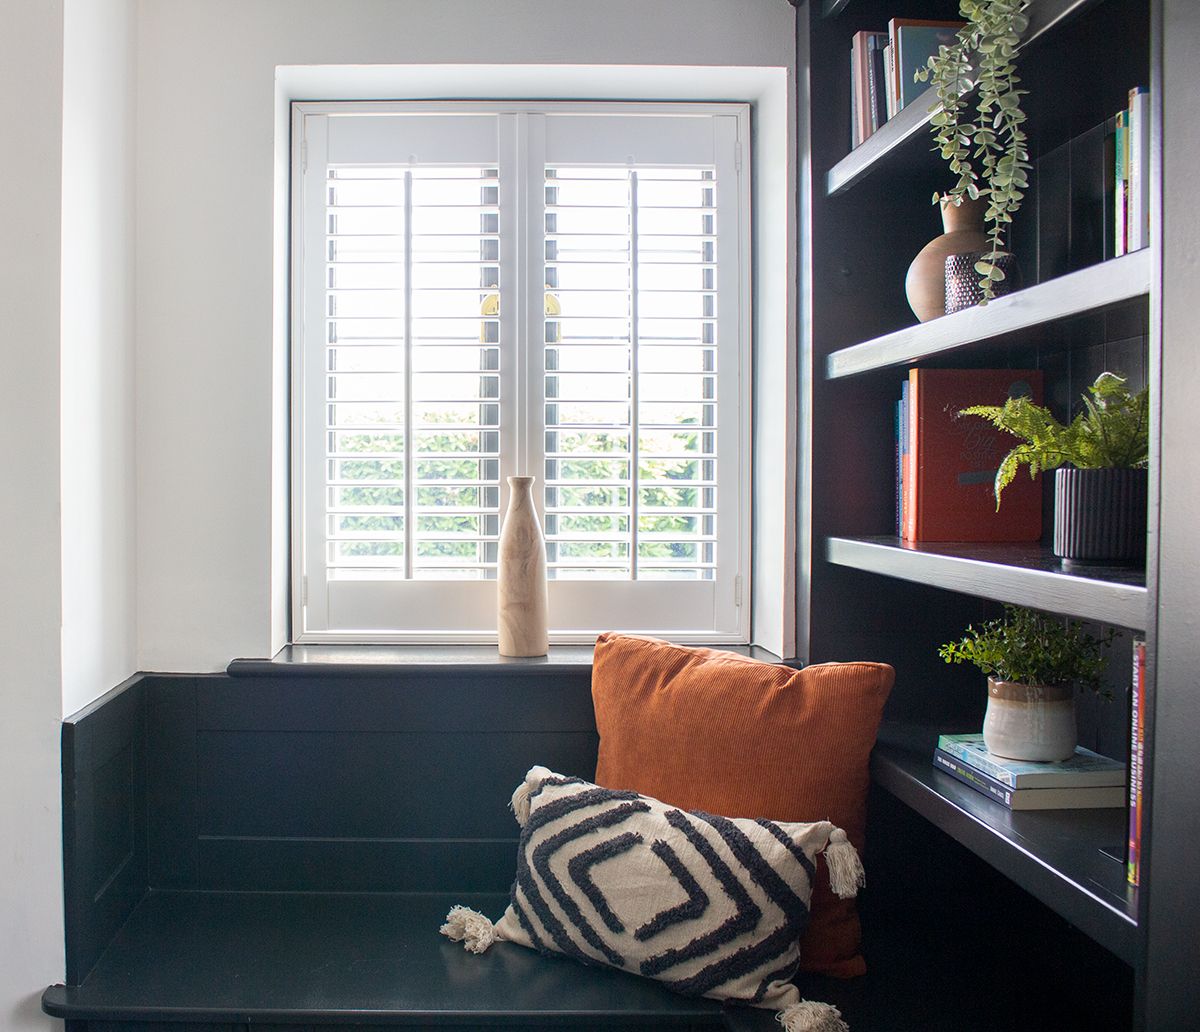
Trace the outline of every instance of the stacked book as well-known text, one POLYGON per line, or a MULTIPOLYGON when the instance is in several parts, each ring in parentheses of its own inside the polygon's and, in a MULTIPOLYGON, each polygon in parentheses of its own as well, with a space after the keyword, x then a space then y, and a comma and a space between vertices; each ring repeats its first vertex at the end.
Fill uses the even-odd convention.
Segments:
POLYGON ((1056 762, 1036 762, 1011 760, 988 753, 981 734, 949 734, 940 736, 934 756, 934 766, 1011 810, 1033 810, 1124 807, 1127 798, 1125 765, 1081 747, 1067 760, 1056 762))
POLYGON ((1149 93, 1146 87, 1135 87, 1129 91, 1129 107, 1116 115, 1114 194, 1114 253, 1118 256, 1149 246, 1150 168, 1150 128, 1149 93))

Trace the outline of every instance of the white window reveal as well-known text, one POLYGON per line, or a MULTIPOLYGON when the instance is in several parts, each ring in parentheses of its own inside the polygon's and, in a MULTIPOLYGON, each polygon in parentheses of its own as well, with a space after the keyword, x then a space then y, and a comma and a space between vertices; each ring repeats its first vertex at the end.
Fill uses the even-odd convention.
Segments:
POLYGON ((749 405, 747 113, 744 105, 494 104, 295 104, 293 181, 294 637, 297 641, 494 641, 497 544, 510 475, 531 474, 547 542, 552 641, 587 641, 606 628, 668 634, 679 640, 748 640, 749 405))

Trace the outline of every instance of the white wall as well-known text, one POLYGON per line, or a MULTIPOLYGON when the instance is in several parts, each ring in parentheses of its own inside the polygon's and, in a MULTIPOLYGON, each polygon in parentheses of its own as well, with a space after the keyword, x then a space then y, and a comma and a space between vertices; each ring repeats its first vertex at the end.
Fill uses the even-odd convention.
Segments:
POLYGON ((7 98, 0 111, 0 224, 0 362, 5 384, 5 414, 0 423, 0 520, 6 537, 0 585, 0 655, 4 662, 3 717, 0 721, 0 964, 0 1027, 13 1030, 51 1027, 38 1008, 41 989, 63 976, 61 829, 59 762, 60 676, 59 340, 61 113, 63 61, 61 3, 54 0, 0 0, 0 96, 7 98))
POLYGON ((283 423, 278 406, 284 334, 274 315, 280 281, 276 275, 275 67, 280 65, 490 63, 791 66, 794 49, 793 9, 783 0, 611 0, 605 3, 564 3, 559 0, 411 0, 257 0, 140 0, 138 33, 137 252, 137 593, 140 669, 207 670, 222 668, 234 656, 269 654, 283 642, 280 544, 286 538, 283 423))
POLYGON ((135 505, 133 385, 134 40, 134 0, 65 0, 63 58, 61 382, 62 618, 63 714, 73 713, 129 676, 136 669, 135 590, 135 505))

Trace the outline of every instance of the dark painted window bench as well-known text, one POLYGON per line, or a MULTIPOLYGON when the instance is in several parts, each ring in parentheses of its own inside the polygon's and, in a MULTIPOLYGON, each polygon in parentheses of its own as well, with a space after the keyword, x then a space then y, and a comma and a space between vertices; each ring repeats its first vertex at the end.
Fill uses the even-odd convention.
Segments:
MULTIPOLYGON (((490 650, 308 650, 273 661, 235 661, 226 675, 138 675, 65 723, 63 735, 67 984, 46 989, 42 1007, 78 1032, 147 1032, 172 1027, 229 1032, 264 1023, 284 1032, 311 1032, 323 1026, 621 1029, 775 1029, 774 1014, 678 997, 648 981, 499 943, 483 956, 471 955, 436 932, 450 905, 461 902, 498 918, 513 874, 517 828, 506 806, 513 787, 534 762, 591 777, 598 747, 590 700, 590 650, 558 650, 550 660, 503 662, 490 650)), ((838 1005, 854 1032, 1107 1028, 1104 957, 1088 961, 1088 941, 882 792, 873 796, 863 911, 869 975, 851 982, 800 976, 802 994, 838 1005)))

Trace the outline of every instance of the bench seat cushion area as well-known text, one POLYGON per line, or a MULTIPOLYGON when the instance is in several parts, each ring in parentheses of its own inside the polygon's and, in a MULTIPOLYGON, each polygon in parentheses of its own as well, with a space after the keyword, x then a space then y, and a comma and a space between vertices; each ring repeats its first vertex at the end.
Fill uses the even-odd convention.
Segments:
POLYGON ((484 956, 471 955, 437 931, 454 902, 497 913, 509 902, 503 894, 399 894, 154 892, 144 899, 80 986, 51 986, 43 996, 44 1009, 53 1016, 95 1022, 181 1022, 230 1025, 263 1023, 285 1025, 364 1024, 412 1027, 517 1027, 777 1030, 771 1012, 726 1009, 712 1001, 682 998, 652 981, 609 969, 584 967, 570 959, 541 956, 510 943, 498 943, 484 956))

